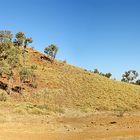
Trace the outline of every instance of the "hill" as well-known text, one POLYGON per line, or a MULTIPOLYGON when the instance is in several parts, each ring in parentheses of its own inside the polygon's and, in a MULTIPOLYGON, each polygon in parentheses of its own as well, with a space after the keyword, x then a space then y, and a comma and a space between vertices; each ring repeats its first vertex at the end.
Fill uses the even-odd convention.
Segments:
POLYGON ((2 75, 0 79, 0 122, 1 132, 0 130, 1 139, 8 140, 29 139, 27 140, 38 139, 44 140, 48 139, 53 140, 59 139, 58 140, 66 139, 71 140, 75 140, 104 139, 108 139, 112 140, 117 139, 128 139, 140 138, 140 116, 139 112, 140 106, 140 86, 129 84, 122 82, 109 79, 105 77, 68 64, 64 62, 56 60, 52 63, 48 57, 41 53, 31 48, 26 48, 25 58, 26 58, 26 67, 35 66, 38 68, 34 70, 35 77, 34 81, 27 80, 20 84, 20 79, 19 70, 24 66, 20 65, 13 69, 13 80, 9 85, 9 82, 5 75, 2 75), (8 95, 6 90, 8 86, 12 87, 12 92, 8 95), (22 92, 19 92, 20 86, 22 92))
MULTIPOLYGON (((56 60, 52 63, 50 62, 48 57, 41 53, 31 48, 26 48, 26 65, 31 65, 35 64, 37 66, 37 70, 35 70, 36 76, 37 87, 35 88, 31 87, 28 83, 24 83, 23 87, 23 94, 21 95, 15 92, 10 95, 6 95, 5 93, 0 96, 6 96, 7 102, 14 104, 14 109, 18 112, 24 112, 24 111, 36 113, 45 113, 51 111, 65 112, 66 109, 71 109, 78 110, 86 112, 103 111, 132 111, 140 109, 140 86, 133 85, 118 81, 112 80, 94 73, 89 72, 77 67, 73 66, 61 61, 56 60)), ((19 77, 15 70, 14 75, 14 87, 18 85, 19 77)), ((4 79, 6 78, 1 78, 0 81, 8 82, 4 79)), ((6 91, 1 90, 2 93, 6 91)))

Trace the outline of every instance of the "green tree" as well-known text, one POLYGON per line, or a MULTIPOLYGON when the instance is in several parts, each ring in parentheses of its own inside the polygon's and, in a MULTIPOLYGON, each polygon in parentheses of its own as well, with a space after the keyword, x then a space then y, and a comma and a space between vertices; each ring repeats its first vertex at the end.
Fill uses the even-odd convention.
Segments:
POLYGON ((0 41, 1 43, 5 43, 12 42, 13 34, 12 35, 11 31, 5 30, 0 30, 0 41))
POLYGON ((98 69, 94 69, 94 71, 93 72, 102 76, 109 78, 111 78, 112 74, 110 73, 105 73, 99 72, 99 70, 98 69))
POLYGON ((94 71, 93 72, 97 74, 99 74, 99 70, 98 69, 94 69, 94 71))
POLYGON ((0 31, 0 76, 3 76, 4 74, 4 78, 6 75, 8 82, 8 86, 7 93, 10 94, 13 87, 14 73, 15 70, 14 69, 18 70, 17 68, 21 67, 20 59, 20 57, 22 53, 23 62, 24 66, 23 64, 21 71, 20 72, 20 77, 22 82, 29 78, 30 80, 30 81, 34 82, 36 78, 35 71, 36 66, 32 66, 29 68, 25 67, 25 50, 28 44, 31 43, 32 43, 32 38, 26 38, 25 34, 22 32, 18 32, 16 35, 16 37, 13 43, 12 40, 12 36, 11 32, 7 31, 0 31))
POLYGON ((110 73, 106 73, 104 76, 108 78, 111 78, 112 74, 110 73))
POLYGON ((24 44, 24 42, 26 38, 25 34, 23 32, 20 32, 16 33, 16 35, 15 44, 16 42, 18 46, 23 46, 24 44))
POLYGON ((126 82, 133 82, 138 76, 139 75, 137 71, 133 70, 128 70, 130 71, 126 71, 122 76, 122 77, 121 81, 126 82))
POLYGON ((44 50, 45 53, 50 57, 52 61, 54 60, 58 51, 58 47, 56 45, 52 44, 50 45, 46 48, 44 50))
POLYGON ((25 55, 26 51, 26 48, 28 44, 33 42, 32 38, 30 37, 31 38, 27 38, 25 34, 22 32, 18 32, 16 35, 16 40, 15 38, 14 45, 17 46, 22 46, 23 48, 22 52, 23 51, 22 53, 23 61, 24 66, 26 61, 25 59, 26 59, 25 55))
POLYGON ((26 57, 25 55, 26 51, 26 48, 28 44, 33 42, 32 38, 30 37, 31 38, 26 38, 24 42, 23 55, 23 63, 25 66, 26 59, 25 61, 26 57))
POLYGON ((28 44, 33 42, 33 40, 30 36, 30 38, 26 38, 24 44, 24 48, 26 48, 28 44))
POLYGON ((137 80, 135 84, 138 85, 140 85, 140 79, 138 80, 137 80))

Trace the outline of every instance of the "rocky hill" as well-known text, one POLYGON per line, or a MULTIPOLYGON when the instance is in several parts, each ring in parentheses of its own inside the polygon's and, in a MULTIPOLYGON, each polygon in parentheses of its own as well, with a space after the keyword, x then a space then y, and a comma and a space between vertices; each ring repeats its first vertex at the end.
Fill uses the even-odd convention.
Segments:
MULTIPOLYGON (((50 61, 48 57, 41 53, 31 48, 26 48, 26 65, 30 66, 31 65, 36 65, 37 69, 35 70, 37 87, 33 87, 27 82, 22 85, 22 95, 21 95, 13 90, 11 95, 7 95, 5 91, 1 88, 2 97, 6 95, 6 101, 12 103, 21 104, 23 105, 16 106, 16 110, 20 111, 21 108, 23 108, 27 111, 34 107, 39 112, 51 110, 56 111, 63 112, 67 109, 71 109, 80 110, 86 112, 102 111, 107 110, 107 111, 118 110, 135 110, 140 109, 140 86, 133 85, 118 81, 112 80, 94 73, 89 72, 77 67, 70 65, 65 62, 60 61, 56 60, 52 63, 50 61)), ((19 87, 19 76, 15 70, 14 75, 13 87, 19 87)), ((7 83, 6 79, 3 76, 0 80, 3 83, 7 83)))

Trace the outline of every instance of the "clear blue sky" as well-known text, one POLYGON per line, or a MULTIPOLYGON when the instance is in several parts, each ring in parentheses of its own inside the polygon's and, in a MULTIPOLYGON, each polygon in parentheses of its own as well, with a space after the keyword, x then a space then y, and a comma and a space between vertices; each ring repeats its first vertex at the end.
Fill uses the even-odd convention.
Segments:
POLYGON ((0 29, 7 29, 12 31, 15 33, 19 31, 23 31, 29 36, 33 36, 34 43, 30 46, 34 46, 38 50, 43 52, 44 48, 53 43, 58 45, 60 49, 57 58, 62 60, 66 59, 68 63, 84 68, 92 70, 95 68, 97 68, 103 72, 109 72, 113 73, 113 77, 120 79, 122 74, 125 70, 134 69, 140 72, 140 0, 0 0, 0 29))

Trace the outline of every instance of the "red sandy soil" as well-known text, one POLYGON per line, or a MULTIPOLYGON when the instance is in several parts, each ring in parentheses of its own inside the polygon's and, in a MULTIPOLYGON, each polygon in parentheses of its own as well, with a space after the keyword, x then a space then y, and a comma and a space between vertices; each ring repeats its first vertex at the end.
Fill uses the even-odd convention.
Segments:
POLYGON ((25 120, 24 116, 20 116, 20 118, 16 119, 9 119, 9 121, 4 122, 0 122, 0 140, 140 140, 140 115, 138 114, 128 114, 122 117, 118 117, 115 115, 109 115, 103 114, 99 115, 95 114, 97 115, 80 116, 82 117, 76 116, 78 117, 74 116, 73 117, 61 115, 62 116, 53 117, 49 116, 42 118, 44 117, 27 117, 25 120))

